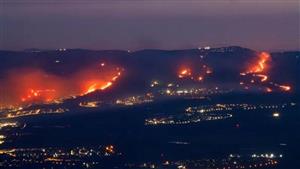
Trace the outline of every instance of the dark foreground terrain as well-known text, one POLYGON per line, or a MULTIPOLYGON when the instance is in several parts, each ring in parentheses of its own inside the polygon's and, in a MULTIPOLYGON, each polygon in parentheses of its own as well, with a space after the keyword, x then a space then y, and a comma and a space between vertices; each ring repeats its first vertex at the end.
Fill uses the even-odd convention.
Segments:
POLYGON ((150 103, 131 107, 113 108, 104 111, 98 108, 88 109, 84 112, 70 112, 63 115, 45 115, 16 119, 20 126, 26 125, 26 127, 14 128, 6 131, 8 136, 6 142, 2 146, 6 153, 1 154, 1 165, 5 168, 9 167, 32 168, 87 168, 91 167, 102 168, 178 168, 182 167, 191 168, 280 168, 297 168, 296 164, 300 138, 296 131, 300 126, 299 104, 296 104, 298 96, 266 95, 251 95, 231 94, 227 96, 213 96, 208 99, 176 99, 150 103), (228 113, 232 114, 232 118, 215 120, 206 120, 195 123, 183 124, 153 125, 145 125, 145 119, 154 117, 158 119, 166 115, 173 116, 186 113, 185 109, 190 106, 213 105, 219 104, 228 106, 233 104, 237 105, 244 104, 243 109, 237 108, 230 110, 214 110, 219 115, 228 113), (275 112, 279 113, 279 117, 276 117, 275 112), (109 146, 114 146, 110 152, 109 146), (8 149, 14 149, 10 153, 8 149))

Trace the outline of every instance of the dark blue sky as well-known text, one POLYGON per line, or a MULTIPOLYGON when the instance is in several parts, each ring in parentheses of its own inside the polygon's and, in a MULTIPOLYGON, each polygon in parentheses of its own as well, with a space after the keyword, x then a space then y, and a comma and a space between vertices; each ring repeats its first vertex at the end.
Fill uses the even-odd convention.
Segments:
POLYGON ((133 50, 147 48, 175 49, 186 48, 191 48, 208 45, 217 46, 238 45, 255 49, 262 50, 300 49, 299 41, 300 37, 299 28, 300 21, 299 0, 213 0, 191 1, 160 0, 148 1, 143 0, 103 1, 64 0, 60 1, 16 0, 0 1, 0 48, 18 50, 28 48, 77 48, 100 49, 129 49, 133 50))

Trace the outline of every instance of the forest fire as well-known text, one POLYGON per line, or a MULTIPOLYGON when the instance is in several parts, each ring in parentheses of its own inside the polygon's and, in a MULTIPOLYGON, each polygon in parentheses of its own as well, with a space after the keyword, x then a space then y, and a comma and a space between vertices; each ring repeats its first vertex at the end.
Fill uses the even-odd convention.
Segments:
POLYGON ((67 98, 73 96, 84 95, 93 92, 97 90, 105 90, 113 85, 121 75, 123 69, 113 66, 105 66, 108 64, 101 64, 101 70, 96 66, 91 66, 87 68, 81 70, 68 76, 60 76, 38 69, 26 68, 22 68, 9 71, 4 78, 0 81, 1 85, 0 87, 1 97, 0 95, 1 106, 10 105, 21 105, 33 103, 42 103, 56 101, 54 100, 67 98))
POLYGON ((246 73, 248 74, 251 73, 259 73, 264 72, 267 66, 267 62, 270 61, 271 57, 269 56, 271 55, 266 52, 261 52, 258 57, 258 61, 255 62, 254 65, 251 65, 246 73))
POLYGON ((188 77, 192 75, 191 69, 187 68, 185 68, 181 70, 180 71, 178 75, 179 78, 183 78, 188 77))
MULTIPOLYGON (((116 68, 115 71, 113 71, 109 72, 110 75, 106 77, 104 78, 106 79, 101 79, 93 77, 92 78, 96 79, 92 81, 91 82, 88 78, 86 81, 86 84, 81 95, 84 95, 93 92, 97 90, 104 90, 108 88, 113 85, 113 81, 114 83, 121 75, 121 73, 120 68, 116 68), (115 72, 116 71, 118 72, 115 72)), ((103 64, 102 62, 101 67, 103 64)))
POLYGON ((44 100, 48 102, 52 100, 53 100, 53 99, 55 95, 56 90, 54 89, 50 89, 38 90, 30 89, 27 94, 28 95, 23 96, 21 99, 22 102, 26 102, 27 101, 39 99, 40 100, 44 100))
MULTIPOLYGON (((240 73, 241 76, 245 76, 247 78, 251 78, 250 83, 255 84, 257 85, 257 81, 252 78, 256 78, 255 77, 259 78, 260 85, 269 85, 267 86, 265 91, 268 92, 273 92, 273 89, 271 88, 276 88, 286 92, 291 90, 291 87, 287 85, 280 85, 276 83, 272 82, 269 82, 269 78, 267 74, 267 69, 270 65, 268 63, 271 59, 271 55, 266 52, 261 52, 255 62, 249 66, 246 72, 244 72, 240 73)), ((245 84, 244 82, 240 82, 240 85, 244 85, 245 84)))
POLYGON ((185 67, 180 69, 178 73, 178 78, 183 79, 190 79, 195 81, 202 82, 206 76, 213 73, 212 69, 208 67, 208 66, 204 64, 205 65, 199 66, 201 67, 195 66, 194 66, 193 70, 190 68, 185 67))
POLYGON ((112 82, 108 82, 104 84, 95 82, 95 83, 88 87, 88 88, 85 93, 81 95, 83 95, 94 92, 94 91, 99 90, 104 90, 111 86, 112 84, 112 82))

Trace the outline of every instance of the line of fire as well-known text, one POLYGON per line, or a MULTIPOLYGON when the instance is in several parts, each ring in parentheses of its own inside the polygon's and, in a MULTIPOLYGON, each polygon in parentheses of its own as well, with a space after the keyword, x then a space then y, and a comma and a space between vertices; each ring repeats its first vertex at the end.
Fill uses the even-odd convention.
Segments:
MULTIPOLYGON (((129 66, 123 65, 115 65, 111 63, 98 61, 96 65, 89 66, 80 70, 75 73, 66 76, 53 74, 40 69, 30 68, 21 68, 10 70, 1 81, 0 91, 4 94, 0 95, 2 107, 24 105, 34 103, 52 103, 67 99, 74 97, 78 97, 87 95, 97 91, 104 91, 119 83, 119 79, 129 66)), ((293 89, 290 85, 283 83, 274 81, 270 78, 269 73, 272 69, 272 58, 270 54, 266 52, 260 52, 245 64, 244 71, 236 74, 239 75, 240 79, 237 83, 243 90, 249 90, 252 88, 258 88, 264 92, 289 92, 293 89)), ((214 75, 214 66, 210 65, 204 61, 204 56, 199 56, 199 61, 192 64, 182 64, 177 66, 176 70, 169 70, 170 72, 175 71, 172 75, 175 81, 168 83, 172 85, 178 83, 183 84, 192 82, 194 85, 202 87, 206 85, 207 79, 217 78, 214 75)), ((132 70, 125 73, 133 73, 132 70)), ((220 88, 215 85, 213 88, 220 88)), ((154 86, 158 84, 152 84, 154 86)))

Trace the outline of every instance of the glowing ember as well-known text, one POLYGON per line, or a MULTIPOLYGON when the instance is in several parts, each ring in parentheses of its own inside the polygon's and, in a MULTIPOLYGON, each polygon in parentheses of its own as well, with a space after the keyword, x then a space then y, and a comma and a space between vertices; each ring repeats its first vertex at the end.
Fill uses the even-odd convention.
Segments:
POLYGON ((267 81, 268 77, 267 75, 259 74, 255 75, 258 77, 261 77, 261 82, 267 81))
POLYGON ((121 77, 121 72, 118 72, 118 74, 112 78, 112 81, 116 81, 119 77, 120 75, 121 77))
POLYGON ((191 74, 191 69, 187 68, 182 70, 181 70, 178 75, 179 78, 184 78, 190 76, 191 76, 192 72, 191 74))
POLYGON ((279 86, 282 90, 286 91, 290 91, 291 89, 291 87, 286 85, 281 85, 279 86))
POLYGON ((40 90, 42 89, 38 90, 30 89, 26 95, 22 97, 21 96, 21 101, 24 102, 32 101, 36 99, 41 100, 43 100, 47 102, 52 101, 55 96, 55 94, 56 90, 54 89, 48 89, 40 90))
POLYGON ((200 67, 197 63, 197 65, 190 65, 190 67, 186 66, 182 66, 180 70, 179 69, 178 74, 177 76, 182 79, 184 78, 187 79, 191 79, 191 80, 200 82, 204 80, 206 76, 208 76, 213 73, 213 70, 206 65, 202 65, 202 63, 200 67), (193 67, 193 69, 190 68, 193 67))
POLYGON ((180 73, 183 75, 187 74, 188 71, 186 70, 184 70, 180 73))
POLYGON ((266 90, 266 92, 272 92, 272 89, 267 87, 266 90))

